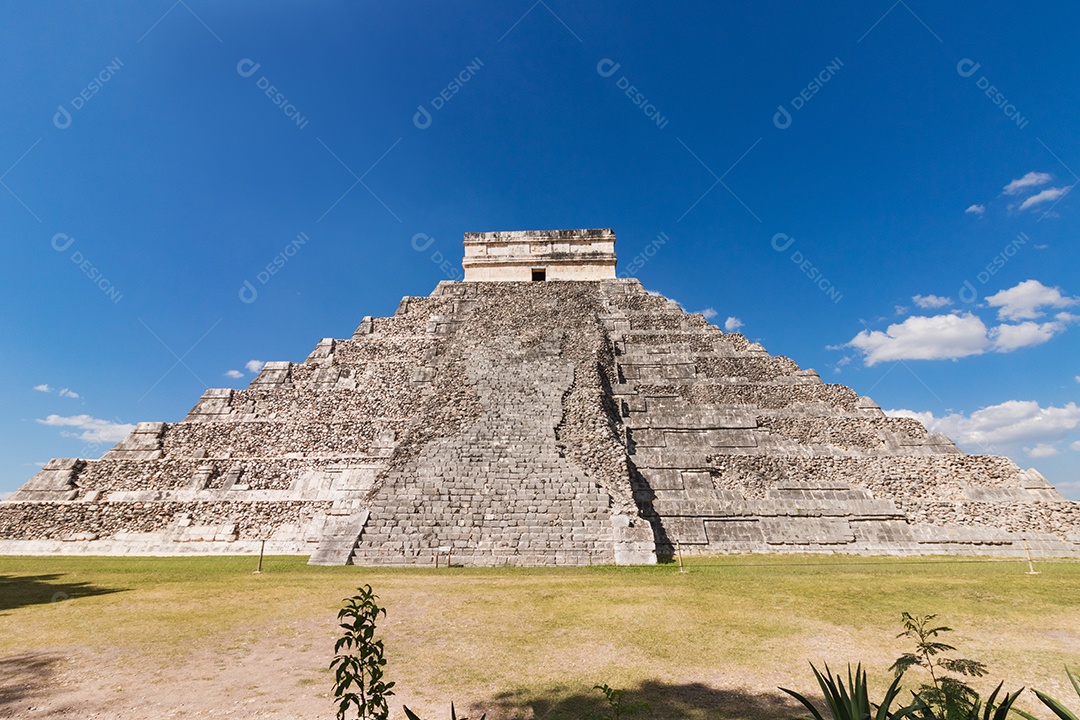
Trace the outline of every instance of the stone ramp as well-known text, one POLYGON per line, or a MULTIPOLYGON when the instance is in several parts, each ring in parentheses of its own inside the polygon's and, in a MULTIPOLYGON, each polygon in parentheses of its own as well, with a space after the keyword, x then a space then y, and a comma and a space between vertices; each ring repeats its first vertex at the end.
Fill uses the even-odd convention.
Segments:
POLYGON ((310 557, 309 564, 318 565, 342 565, 351 564, 352 555, 370 515, 369 510, 348 508, 348 509, 329 511, 318 545, 310 557))

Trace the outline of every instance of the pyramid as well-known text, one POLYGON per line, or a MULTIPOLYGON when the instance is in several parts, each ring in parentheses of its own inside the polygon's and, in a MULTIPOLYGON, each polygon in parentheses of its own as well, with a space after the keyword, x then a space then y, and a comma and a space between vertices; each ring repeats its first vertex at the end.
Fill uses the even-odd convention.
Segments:
POLYGON ((466 234, 463 282, 442 281, 428 297, 404 297, 392 318, 364 317, 351 339, 322 339, 303 363, 269 362, 245 390, 209 389, 180 423, 144 422, 98 460, 54 459, 0 506, 0 554, 158 555, 268 553, 309 555, 318 564, 399 565, 418 564, 523 565, 646 564, 678 553, 803 552, 1080 556, 1080 503, 1065 500, 1036 470, 1022 470, 1006 457, 967 454, 913 419, 887 417, 874 402, 736 334, 726 332, 615 271, 614 232, 597 229, 466 234))

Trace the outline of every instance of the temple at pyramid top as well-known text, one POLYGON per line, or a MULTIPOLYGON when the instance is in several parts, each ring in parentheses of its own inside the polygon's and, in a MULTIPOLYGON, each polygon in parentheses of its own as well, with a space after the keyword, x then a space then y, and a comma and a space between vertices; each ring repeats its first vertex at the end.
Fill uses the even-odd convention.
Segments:
POLYGON ((615 279, 616 258, 614 253, 615 235, 611 228, 596 229, 517 231, 465 233, 463 264, 466 282, 520 282, 557 280, 586 281, 615 279))

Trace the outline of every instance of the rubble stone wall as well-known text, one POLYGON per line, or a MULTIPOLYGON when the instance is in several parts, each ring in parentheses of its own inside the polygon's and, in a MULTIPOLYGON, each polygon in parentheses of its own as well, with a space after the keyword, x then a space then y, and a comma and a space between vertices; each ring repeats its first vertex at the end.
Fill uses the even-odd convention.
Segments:
POLYGON ((733 333, 726 333, 630 279, 581 282, 442 282, 429 297, 405 297, 392 318, 364 318, 351 338, 321 340, 303 362, 270 362, 245 390, 209 389, 180 423, 142 423, 100 460, 54 459, 0 507, 0 552, 103 551, 252 552, 253 541, 270 537, 288 552, 313 552, 327 561, 366 564, 427 564, 446 552, 457 562, 482 565, 650 562, 681 547, 687 552, 1024 553, 1024 543, 1040 554, 1080 556, 1080 504, 1063 499, 1036 471, 1022 470, 1005 458, 968 454, 912 419, 885 417, 875 403, 733 333))

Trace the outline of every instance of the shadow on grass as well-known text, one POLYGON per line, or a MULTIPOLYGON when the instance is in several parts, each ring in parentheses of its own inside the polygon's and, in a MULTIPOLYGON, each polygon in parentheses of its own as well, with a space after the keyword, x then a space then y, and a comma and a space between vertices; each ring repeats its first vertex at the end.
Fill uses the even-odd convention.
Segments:
POLYGON ((0 575, 0 613, 28 606, 68 601, 77 598, 102 595, 125 591, 120 589, 97 586, 86 582, 62 582, 64 574, 53 574, 20 576, 16 575, 0 575))
MULTIPOLYGON (((644 701, 650 708, 629 715, 624 713, 623 720, 737 720, 784 720, 806 716, 805 708, 779 691, 758 693, 734 689, 719 689, 700 683, 669 683, 650 679, 626 690, 622 704, 644 701)), ((597 689, 569 694, 553 690, 549 693, 504 693, 484 704, 477 704, 470 708, 469 717, 477 720, 486 712, 489 718, 521 718, 533 720, 585 720, 611 716, 611 711, 604 696, 597 689)))
POLYGON ((60 656, 43 654, 27 653, 0 658, 0 716, 17 717, 47 688, 52 684, 52 680, 60 656), (10 711, 15 714, 6 715, 10 711))

